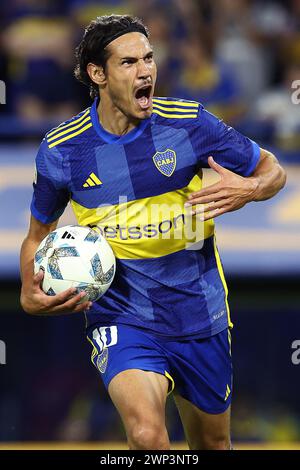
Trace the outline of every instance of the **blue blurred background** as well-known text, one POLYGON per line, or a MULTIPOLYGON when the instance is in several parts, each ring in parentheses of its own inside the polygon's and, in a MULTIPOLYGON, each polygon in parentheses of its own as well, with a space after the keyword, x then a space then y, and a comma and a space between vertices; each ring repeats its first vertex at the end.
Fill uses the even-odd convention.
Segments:
MULTIPOLYGON (((233 333, 233 348, 235 372, 235 390, 232 430, 234 441, 277 442, 300 442, 300 366, 292 363, 292 341, 300 339, 299 294, 300 254, 300 105, 292 102, 293 82, 300 79, 300 0, 279 1, 245 0, 128 0, 11 0, 0 3, 0 79, 6 84, 6 100, 0 96, 0 313, 0 339, 6 343, 6 365, 0 363, 0 441, 124 441, 124 433, 118 417, 89 359, 90 348, 85 339, 83 317, 36 318, 25 315, 19 305, 19 248, 27 230, 36 150, 45 132, 91 104, 88 91, 73 78, 74 50, 87 23, 98 15, 114 13, 133 13, 142 18, 150 30, 159 72, 156 96, 173 96, 200 101, 212 112, 274 153, 288 172, 288 185, 271 201, 250 204, 238 212, 226 215, 216 220, 219 247, 229 285, 232 316, 235 326, 233 333)), ((171 440, 183 440, 183 432, 171 398, 168 403, 167 417, 171 440)), ((68 210, 61 222, 61 226, 73 222, 73 215, 68 210)), ((210 175, 208 170, 204 175, 208 183, 210 175)))

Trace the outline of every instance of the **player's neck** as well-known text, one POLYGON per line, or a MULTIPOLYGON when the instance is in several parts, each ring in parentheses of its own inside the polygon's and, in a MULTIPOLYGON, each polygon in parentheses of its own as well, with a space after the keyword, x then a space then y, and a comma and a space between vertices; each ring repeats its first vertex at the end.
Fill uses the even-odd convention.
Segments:
POLYGON ((126 134, 136 127, 137 127, 140 121, 136 119, 130 120, 130 118, 122 113, 112 102, 105 99, 106 98, 101 98, 97 110, 99 121, 102 126, 106 131, 115 135, 124 135, 126 134))

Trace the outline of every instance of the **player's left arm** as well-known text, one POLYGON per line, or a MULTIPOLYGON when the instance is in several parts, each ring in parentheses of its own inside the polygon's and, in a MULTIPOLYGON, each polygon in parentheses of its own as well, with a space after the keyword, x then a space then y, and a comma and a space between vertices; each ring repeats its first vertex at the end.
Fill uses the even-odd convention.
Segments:
POLYGON ((241 176, 225 168, 219 164, 211 157, 208 158, 208 165, 219 175, 220 179, 218 182, 190 195, 186 204, 188 206, 193 206, 192 214, 202 214, 202 219, 207 220, 217 217, 227 212, 238 210, 250 201, 260 201, 268 199, 275 195, 284 187, 286 180, 286 173, 274 155, 270 152, 260 148, 260 155, 258 163, 254 171, 250 176, 246 177, 241 176))

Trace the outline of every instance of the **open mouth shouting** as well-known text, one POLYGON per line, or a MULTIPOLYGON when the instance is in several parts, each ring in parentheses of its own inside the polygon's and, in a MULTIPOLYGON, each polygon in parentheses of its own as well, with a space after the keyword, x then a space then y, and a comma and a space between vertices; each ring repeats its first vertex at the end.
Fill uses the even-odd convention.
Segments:
POLYGON ((152 85, 144 85, 140 87, 135 91, 135 99, 139 106, 142 110, 147 110, 151 107, 152 103, 152 85))

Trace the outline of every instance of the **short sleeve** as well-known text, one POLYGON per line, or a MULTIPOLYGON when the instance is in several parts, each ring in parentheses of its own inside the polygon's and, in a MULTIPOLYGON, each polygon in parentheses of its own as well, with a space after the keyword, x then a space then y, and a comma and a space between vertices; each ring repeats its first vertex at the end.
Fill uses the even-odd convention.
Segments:
POLYGON ((260 156, 260 148, 257 143, 240 133, 232 127, 227 125, 221 120, 207 111, 202 107, 199 114, 199 126, 196 132, 197 152, 197 160, 199 167, 208 167, 208 157, 213 156, 216 162, 228 169, 243 176, 248 176, 252 174, 258 163, 260 156))
POLYGON ((55 149, 49 149, 46 140, 43 140, 36 157, 36 173, 35 180, 33 184, 33 195, 30 209, 33 216, 42 223, 48 224, 58 219, 62 214, 69 201, 70 198, 68 189, 65 162, 62 155, 55 149))

